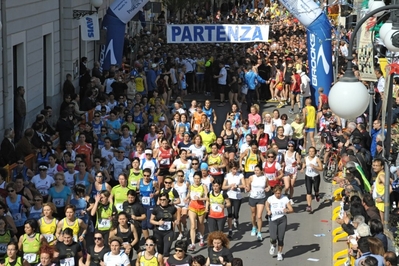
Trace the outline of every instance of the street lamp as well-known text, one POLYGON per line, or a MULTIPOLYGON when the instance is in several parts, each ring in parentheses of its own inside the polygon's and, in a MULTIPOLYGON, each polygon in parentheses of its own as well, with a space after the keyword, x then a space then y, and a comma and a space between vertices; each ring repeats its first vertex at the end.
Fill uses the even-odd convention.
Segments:
MULTIPOLYGON (((352 119, 363 114, 369 103, 368 90, 354 75, 352 68, 352 62, 353 58, 352 53, 354 46, 355 36, 363 24, 371 17, 375 15, 388 10, 399 9, 399 4, 395 4, 381 7, 370 11, 357 23, 349 43, 349 55, 345 58, 349 61, 344 75, 331 89, 329 95, 329 105, 333 112, 339 116, 346 119, 352 119)), ((393 23, 391 28, 384 29, 385 38, 382 39, 385 45, 389 45, 393 52, 399 51, 399 27, 395 27, 395 23, 393 23)), ((397 22, 397 19, 391 11, 391 20, 397 22)))
POLYGON ((87 15, 91 15, 98 12, 98 10, 101 6, 103 4, 103 0, 90 0, 90 6, 93 6, 96 10, 97 11, 87 10, 73 10, 73 18, 75 19, 79 19, 87 15))

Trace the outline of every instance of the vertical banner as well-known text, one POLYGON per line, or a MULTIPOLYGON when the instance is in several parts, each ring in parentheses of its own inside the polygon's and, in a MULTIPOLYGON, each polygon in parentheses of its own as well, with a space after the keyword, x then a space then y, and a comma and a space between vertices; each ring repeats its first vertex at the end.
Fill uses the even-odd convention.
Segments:
POLYGON ((331 25, 326 15, 323 13, 318 19, 308 26, 307 31, 308 60, 309 64, 309 76, 311 80, 312 100, 317 106, 319 97, 318 88, 323 87, 324 91, 324 94, 329 95, 328 94, 333 82, 332 48, 331 39, 331 25))
POLYGON ((360 76, 362 81, 376 81, 377 79, 374 71, 373 45, 371 41, 371 36, 372 32, 366 28, 369 23, 373 18, 375 20, 374 16, 367 21, 369 22, 364 23, 361 27, 359 35, 357 48, 358 54, 358 64, 360 76))
POLYGON ((83 41, 93 41, 100 40, 100 35, 98 17, 98 13, 93 13, 95 14, 85 16, 80 19, 81 33, 81 37, 83 41))
POLYGON ((109 9, 112 13, 124 23, 127 24, 143 7, 147 4, 148 0, 116 0, 110 5, 109 9))
POLYGON ((102 23, 102 29, 106 29, 107 33, 107 37, 106 44, 101 46, 100 53, 100 71, 109 70, 110 66, 116 64, 121 65, 122 63, 124 39, 126 24, 147 4, 149 0, 115 0, 108 9, 102 23))
POLYGON ((324 93, 328 95, 333 79, 333 73, 331 41, 331 25, 326 15, 322 11, 320 7, 312 0, 279 0, 287 9, 292 14, 307 28, 307 37, 309 68, 309 74, 311 81, 312 97, 312 101, 316 106, 318 103, 318 87, 324 87, 324 93))
POLYGON ((116 64, 121 65, 123 56, 123 51, 125 28, 125 23, 121 22, 119 19, 108 14, 105 14, 103 21, 102 28, 107 30, 107 37, 105 45, 101 45, 100 50, 100 71, 109 70, 111 66, 116 64))

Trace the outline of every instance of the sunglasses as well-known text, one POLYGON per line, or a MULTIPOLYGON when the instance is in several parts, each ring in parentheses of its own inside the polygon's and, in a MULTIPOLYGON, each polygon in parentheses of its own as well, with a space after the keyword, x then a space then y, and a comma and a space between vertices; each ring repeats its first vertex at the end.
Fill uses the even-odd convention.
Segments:
POLYGON ((267 156, 267 158, 276 158, 273 156, 267 156))
POLYGON ((125 153, 123 151, 119 151, 118 153, 125 153))
POLYGON ((47 171, 47 169, 41 169, 38 171, 47 171))
POLYGON ((155 244, 147 244, 146 242, 145 246, 155 246, 155 244))
POLYGON ((16 190, 8 190, 9 193, 11 193, 15 191, 16 190))
POLYGON ((183 250, 181 249, 175 249, 175 252, 183 252, 183 250))
POLYGON ((161 201, 167 201, 169 199, 163 198, 161 199, 159 200, 161 201))
POLYGON ((101 117, 99 115, 95 115, 94 117, 101 117))
POLYGON ((172 182, 166 182, 166 181, 163 183, 168 184, 172 184, 172 182))
POLYGON ((101 237, 97 237, 99 238, 95 237, 94 236, 94 240, 102 240, 104 238, 101 237))
POLYGON ((288 147, 295 147, 292 145, 288 145, 288 147))
POLYGON ((145 177, 150 177, 150 175, 142 175, 145 177))
POLYGON ((179 177, 184 177, 184 175, 176 175, 179 177))
POLYGON ((192 165, 199 165, 199 163, 192 163, 192 165))
POLYGON ((103 176, 101 175, 96 175, 97 178, 103 178, 103 176))

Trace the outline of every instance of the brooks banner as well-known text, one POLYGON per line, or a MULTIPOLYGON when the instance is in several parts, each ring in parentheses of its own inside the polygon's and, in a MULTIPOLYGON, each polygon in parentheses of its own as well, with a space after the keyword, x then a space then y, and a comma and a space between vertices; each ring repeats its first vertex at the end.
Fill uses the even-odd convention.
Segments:
POLYGON ((141 10, 148 1, 149 0, 115 0, 108 9, 102 23, 102 29, 105 29, 107 32, 106 44, 100 46, 100 71, 109 70, 111 66, 116 64, 121 66, 122 62, 123 52, 124 39, 126 24, 128 22, 141 10))
POLYGON ((268 41, 269 31, 269 25, 252 25, 216 24, 192 24, 188 25, 167 25, 167 42, 170 43, 235 43, 258 42, 264 42, 268 41))
POLYGON ((99 25, 98 18, 98 14, 96 13, 94 14, 85 16, 80 19, 81 33, 81 37, 83 41, 93 41, 100 40, 99 25))
POLYGON ((331 34, 331 25, 326 15, 322 11, 320 7, 312 0, 279 0, 288 10, 292 14, 307 28, 307 43, 309 67, 309 74, 311 81, 312 95, 314 104, 317 105, 319 96, 318 91, 318 87, 323 87, 324 93, 328 95, 333 79, 333 74, 331 34))
POLYGON ((110 6, 109 8, 116 17, 126 24, 147 4, 148 0, 115 0, 110 6))

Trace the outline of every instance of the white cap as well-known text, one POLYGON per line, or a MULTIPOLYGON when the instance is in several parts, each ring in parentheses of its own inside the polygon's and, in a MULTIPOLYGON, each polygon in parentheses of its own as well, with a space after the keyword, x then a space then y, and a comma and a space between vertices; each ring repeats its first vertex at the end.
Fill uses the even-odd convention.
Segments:
POLYGON ((145 152, 145 154, 153 154, 152 150, 150 149, 146 149, 145 152))

